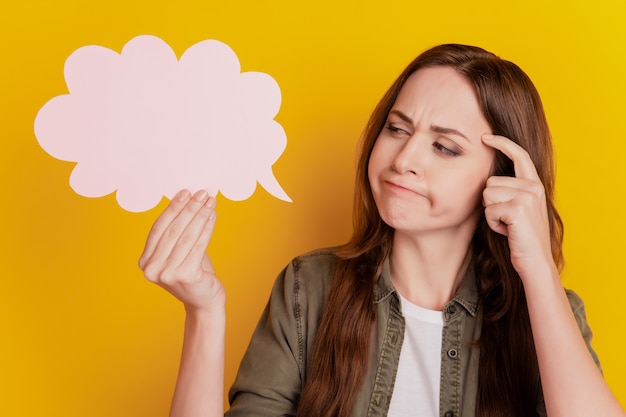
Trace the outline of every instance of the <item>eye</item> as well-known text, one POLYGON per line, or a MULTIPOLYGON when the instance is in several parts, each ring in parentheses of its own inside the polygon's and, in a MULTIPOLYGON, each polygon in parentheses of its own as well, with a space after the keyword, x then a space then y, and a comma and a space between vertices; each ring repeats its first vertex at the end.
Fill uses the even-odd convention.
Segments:
POLYGON ((438 142, 434 142, 433 145, 437 150, 437 151, 446 156, 448 156, 455 157, 460 155, 460 153, 456 151, 450 149, 444 146, 440 143, 438 142))
POLYGON ((385 129, 391 132, 392 136, 402 136, 409 135, 409 133, 405 130, 391 123, 388 123, 385 127, 385 129))

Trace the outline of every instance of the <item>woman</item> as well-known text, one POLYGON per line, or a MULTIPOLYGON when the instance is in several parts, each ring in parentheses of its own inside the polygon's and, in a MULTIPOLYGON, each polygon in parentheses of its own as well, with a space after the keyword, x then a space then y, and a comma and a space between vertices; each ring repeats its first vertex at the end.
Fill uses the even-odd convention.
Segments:
MULTIPOLYGON (((589 344, 590 335, 580 298, 562 288, 558 275, 562 264, 562 224, 553 202, 554 174, 550 136, 538 94, 528 77, 515 65, 481 49, 462 45, 443 45, 424 52, 409 65, 378 104, 365 131, 358 165, 354 209, 355 228, 352 239, 342 248, 317 251, 298 257, 280 274, 231 391, 229 415, 368 416, 440 415, 445 416, 624 416, 624 412, 604 382, 589 344)), ((205 252, 215 223, 215 200, 202 191, 192 195, 182 190, 155 223, 139 263, 147 278, 167 289, 185 304, 187 314, 181 366, 171 412, 172 416, 216 416, 222 414, 225 293, 205 252)))

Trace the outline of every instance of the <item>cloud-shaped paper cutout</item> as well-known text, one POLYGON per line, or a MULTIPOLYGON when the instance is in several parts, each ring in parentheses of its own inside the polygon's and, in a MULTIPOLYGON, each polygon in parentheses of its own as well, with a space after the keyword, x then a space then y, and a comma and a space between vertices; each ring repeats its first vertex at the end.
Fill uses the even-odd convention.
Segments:
POLYGON ((171 199, 179 189, 206 189, 213 194, 220 192, 230 200, 245 200, 254 193, 257 181, 271 194, 282 200, 291 201, 274 176, 272 167, 286 147, 286 135, 280 124, 274 120, 281 103, 280 87, 271 76, 258 72, 241 72, 237 56, 229 46, 216 40, 205 40, 190 47, 178 60, 173 50, 162 39, 145 35, 134 38, 125 45, 121 53, 99 46, 81 47, 68 57, 65 64, 65 77, 69 94, 54 97, 41 108, 35 119, 35 134, 41 147, 56 158, 77 163, 70 177, 70 185, 78 194, 88 197, 102 197, 117 190, 116 198, 121 207, 129 211, 144 211, 156 206, 164 195, 171 199))

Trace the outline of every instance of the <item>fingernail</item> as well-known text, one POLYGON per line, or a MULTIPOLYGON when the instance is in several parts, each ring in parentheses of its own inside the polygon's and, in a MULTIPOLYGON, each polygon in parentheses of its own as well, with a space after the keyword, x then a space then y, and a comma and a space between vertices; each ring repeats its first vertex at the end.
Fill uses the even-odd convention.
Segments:
POLYGON ((202 201, 207 197, 207 193, 205 190, 201 190, 197 192, 196 192, 194 196, 194 199, 197 201, 202 201))
POLYGON ((176 197, 178 201, 185 201, 189 199, 190 193, 188 190, 183 190, 179 191, 176 197))
POLYGON ((214 197, 209 196, 209 197, 205 204, 208 208, 214 208, 216 204, 216 201, 214 197))

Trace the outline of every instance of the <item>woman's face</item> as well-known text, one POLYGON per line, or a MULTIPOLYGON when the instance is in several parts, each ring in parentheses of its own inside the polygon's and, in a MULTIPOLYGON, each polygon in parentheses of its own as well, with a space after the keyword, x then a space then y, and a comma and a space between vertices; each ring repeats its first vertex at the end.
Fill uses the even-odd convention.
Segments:
POLYGON ((466 231, 473 234, 479 217, 482 213, 481 199, 486 180, 490 174, 494 159, 494 150, 482 143, 481 134, 492 132, 480 109, 472 86, 465 78, 450 67, 433 67, 422 69, 411 75, 403 87, 371 152, 368 173, 373 196, 382 219, 397 231, 410 233, 466 231))

